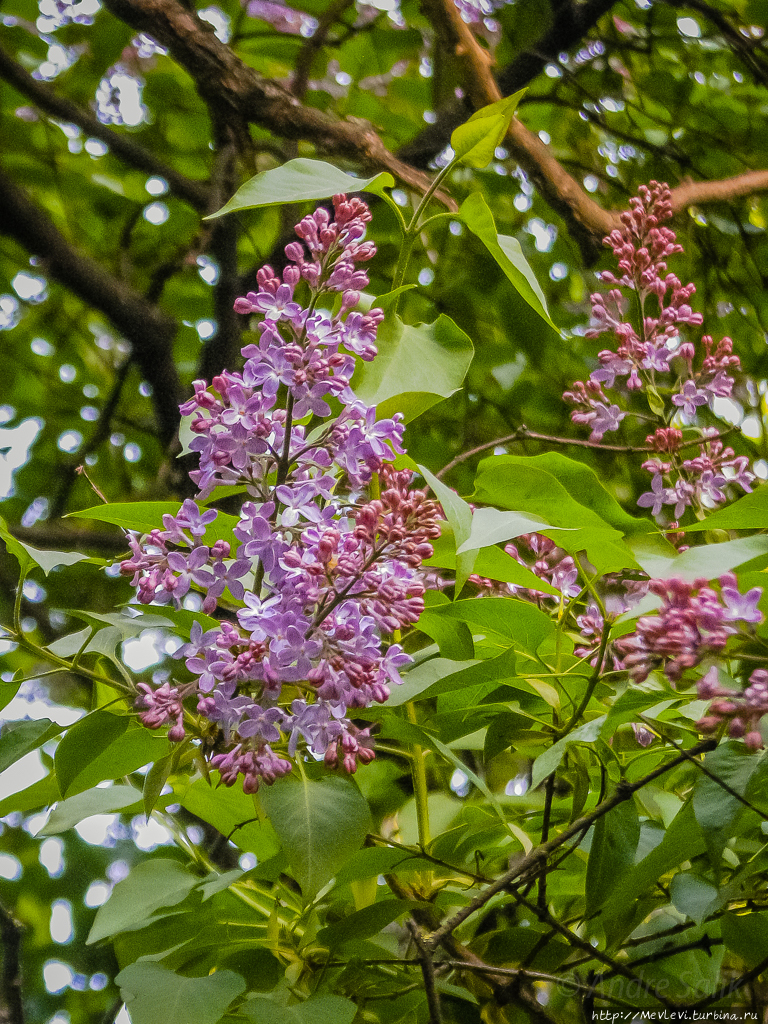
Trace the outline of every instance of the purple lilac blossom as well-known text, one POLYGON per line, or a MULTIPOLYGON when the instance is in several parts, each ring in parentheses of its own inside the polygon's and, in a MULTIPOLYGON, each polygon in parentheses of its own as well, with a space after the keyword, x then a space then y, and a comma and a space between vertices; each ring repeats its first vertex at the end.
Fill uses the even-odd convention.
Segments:
MULTIPOLYGON (((180 686, 166 682, 158 690, 140 683, 139 716, 150 729, 172 724, 169 736, 178 742, 192 728, 216 751, 209 761, 228 786, 240 779, 247 793, 286 774, 301 744, 331 767, 351 772, 374 757, 372 736, 349 721, 348 710, 385 702, 410 658, 392 636, 416 623, 423 609, 426 579, 421 562, 432 555, 431 540, 439 536, 438 507, 410 485, 411 472, 394 470, 390 460, 402 450, 403 418, 377 419, 376 410, 356 398, 350 383, 357 359, 373 360, 381 309, 363 314, 353 309, 369 279, 360 265, 375 255, 375 245, 363 239, 370 214, 362 200, 335 196, 333 217, 322 207, 296 225, 299 240, 285 247, 289 264, 280 276, 267 266, 257 272, 258 289, 235 301, 235 310, 251 318, 256 337, 243 347, 243 371, 224 371, 211 382, 195 381, 193 397, 180 408, 190 420, 200 467, 190 474, 200 493, 143 538, 129 534, 131 557, 120 564, 143 604, 179 604, 192 588, 204 593, 203 613, 227 612, 213 627, 194 622, 189 641, 174 656, 183 658, 194 682, 180 686), (224 540, 218 512, 205 506, 220 486, 237 486, 245 495, 238 520, 224 540), (303 418, 329 415, 328 395, 342 406, 336 418, 308 434, 303 418), (382 494, 369 500, 358 496, 377 474, 382 494), (181 702, 195 694, 197 718, 181 702)), ((563 590, 571 591, 576 572, 572 564, 561 566, 563 590)))
POLYGON ((667 272, 667 258, 683 251, 674 232, 662 224, 673 215, 669 186, 653 182, 641 188, 639 197, 630 200, 631 210, 621 214, 621 225, 604 240, 617 258, 619 274, 604 271, 600 278, 611 290, 591 295, 592 313, 587 338, 610 332, 617 340, 616 350, 606 349, 598 353, 599 366, 586 382, 578 381, 562 397, 573 406, 572 421, 591 427, 590 441, 598 445, 606 433, 617 431, 636 403, 628 401, 634 392, 647 392, 650 413, 664 424, 645 439, 649 450, 669 456, 663 463, 651 458, 643 467, 654 474, 651 489, 640 496, 638 504, 660 519, 666 506, 672 506, 673 521, 679 520, 689 507, 699 511, 726 501, 725 484, 737 484, 748 492, 755 478, 747 469, 747 460, 711 436, 717 432, 709 428, 697 429, 698 456, 687 460, 678 450, 683 442, 683 432, 666 426, 675 415, 694 428, 698 411, 710 407, 712 397, 730 397, 735 380, 726 371, 740 366, 730 338, 724 338, 716 345, 710 335, 703 335, 699 347, 681 338, 681 328, 700 327, 704 318, 689 305, 696 288, 667 272), (671 403, 660 411, 662 389, 671 394, 671 403), (640 307, 637 323, 625 319, 628 310, 640 307), (636 299, 629 304, 625 292, 635 292, 636 299), (615 389, 623 404, 612 401, 615 389))

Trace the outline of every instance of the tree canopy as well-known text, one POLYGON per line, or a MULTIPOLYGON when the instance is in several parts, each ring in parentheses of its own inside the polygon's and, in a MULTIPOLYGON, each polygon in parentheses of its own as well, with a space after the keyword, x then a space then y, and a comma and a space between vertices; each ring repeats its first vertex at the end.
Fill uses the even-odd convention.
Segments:
POLYGON ((763 0, 252 0, 205 5, 179 0, 6 0, 0 7, 0 539, 0 708, 0 919, 8 1022, 326 1022, 578 1022, 599 1011, 743 1008, 762 1020, 768 1005, 765 755, 768 667, 766 378, 768 11, 763 0))

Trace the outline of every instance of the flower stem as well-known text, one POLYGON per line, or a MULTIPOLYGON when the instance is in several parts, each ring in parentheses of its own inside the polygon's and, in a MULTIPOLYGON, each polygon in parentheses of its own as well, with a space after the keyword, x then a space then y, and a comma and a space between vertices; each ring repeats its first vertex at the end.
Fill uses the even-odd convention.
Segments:
MULTIPOLYGON (((428 800, 428 791, 423 748, 418 744, 412 744, 412 752, 411 771, 414 789, 419 840, 420 847, 424 849, 428 846, 430 839, 428 800)), ((406 709, 408 720, 414 725, 418 724, 415 706, 412 702, 407 702, 406 709)))

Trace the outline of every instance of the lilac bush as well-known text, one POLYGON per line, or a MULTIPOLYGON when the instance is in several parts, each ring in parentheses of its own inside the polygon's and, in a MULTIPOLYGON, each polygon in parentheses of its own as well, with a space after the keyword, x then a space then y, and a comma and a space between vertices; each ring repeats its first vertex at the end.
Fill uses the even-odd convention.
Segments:
POLYGON ((170 724, 169 739, 180 742, 188 733, 203 737, 212 763, 228 786, 241 779, 247 793, 288 773, 299 746, 350 773, 375 756, 369 730, 356 728, 346 713, 388 700, 390 683, 400 683, 399 670, 411 660, 394 638, 417 621, 424 606, 425 579, 420 564, 433 553, 430 540, 439 535, 437 505, 410 485, 411 473, 393 468, 394 453, 402 453, 402 417, 383 419, 356 397, 350 383, 357 357, 370 362, 376 355, 376 331, 384 313, 355 310, 369 279, 360 265, 376 254, 373 242, 363 240, 371 212, 361 200, 340 195, 333 198, 334 218, 322 207, 295 226, 299 240, 285 247, 289 263, 281 276, 265 265, 257 275, 259 290, 236 300, 235 310, 253 317, 256 337, 243 347, 244 367, 194 384, 194 397, 181 407, 196 435, 190 447, 199 455, 199 468, 190 474, 200 492, 143 539, 131 536, 132 557, 121 564, 122 573, 131 577, 141 604, 179 604, 192 588, 204 592, 202 611, 222 618, 213 629, 194 623, 189 642, 177 653, 196 680, 190 684, 141 685, 137 706, 142 722, 152 729, 170 724), (217 511, 199 504, 213 497, 217 487, 236 487, 245 497, 232 539, 206 543, 206 531, 217 520, 217 511))

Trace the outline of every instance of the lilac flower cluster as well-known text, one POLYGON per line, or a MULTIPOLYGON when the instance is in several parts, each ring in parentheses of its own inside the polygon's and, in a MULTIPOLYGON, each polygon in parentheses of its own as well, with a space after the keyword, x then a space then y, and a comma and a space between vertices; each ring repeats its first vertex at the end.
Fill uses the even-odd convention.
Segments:
POLYGON ((178 653, 197 682, 155 689, 140 683, 139 718, 152 729, 171 722, 170 739, 179 741, 188 729, 204 737, 211 762, 228 786, 241 777, 247 793, 286 774, 299 747, 350 773, 374 757, 371 734, 348 720, 347 711, 385 702, 409 658, 398 644, 382 640, 414 624, 424 608, 422 561, 432 555, 431 539, 439 536, 438 507, 410 485, 411 472, 394 470, 390 460, 401 448, 403 428, 400 418, 376 420, 376 411, 360 401, 349 386, 356 359, 373 360, 380 310, 364 314, 353 310, 368 279, 358 264, 373 257, 376 247, 363 239, 370 212, 361 200, 335 196, 333 218, 322 208, 296 225, 299 241, 286 246, 289 264, 280 277, 266 266, 258 274, 259 290, 237 300, 236 311, 254 316, 258 339, 243 347, 243 372, 225 371, 209 386, 195 381, 195 396, 180 408, 190 416, 201 467, 191 474, 205 501, 222 485, 246 492, 238 522, 228 539, 205 540, 219 513, 187 499, 177 514, 164 516, 164 529, 131 540, 132 557, 121 564, 122 573, 131 576, 141 603, 179 603, 191 588, 204 591, 203 611, 212 616, 222 602, 229 614, 210 630, 195 622, 188 642, 178 653), (342 408, 338 415, 316 425, 316 418, 330 416, 329 396, 342 408), (195 693, 199 720, 181 702, 195 693), (369 484, 373 497, 365 500, 360 491, 369 484), (309 298, 299 302, 298 288, 309 298))
POLYGON ((563 397, 576 407, 571 415, 573 422, 590 425, 590 441, 599 442, 607 432, 615 431, 630 413, 606 393, 620 387, 625 396, 624 406, 633 394, 645 392, 652 416, 664 424, 646 439, 649 449, 665 457, 650 458, 643 467, 652 474, 651 489, 640 497, 639 506, 651 508, 653 516, 661 516, 663 506, 673 506, 673 518, 678 521, 688 507, 700 508, 723 503, 726 483, 735 483, 748 492, 755 478, 748 470, 747 457, 738 457, 713 436, 717 431, 704 430, 697 457, 685 460, 678 450, 683 443, 683 432, 668 426, 674 415, 693 424, 699 408, 708 406, 715 397, 730 397, 734 382, 729 373, 740 366, 729 337, 716 344, 708 334, 701 339, 701 359, 694 344, 681 338, 681 328, 701 326, 703 319, 690 305, 694 284, 683 285, 675 275, 667 272, 667 257, 683 251, 673 231, 662 225, 673 213, 668 185, 653 182, 640 188, 640 197, 630 200, 631 210, 621 214, 622 228, 614 230, 604 241, 614 250, 621 276, 603 271, 602 280, 613 287, 607 294, 592 294, 592 321, 586 337, 595 337, 610 331, 618 340, 617 350, 605 349, 598 354, 600 365, 586 383, 579 381, 563 397), (634 291, 640 312, 638 325, 625 318, 630 302, 621 289, 634 291), (665 409, 663 394, 672 395, 665 409))
POLYGON ((698 696, 702 699, 713 699, 706 716, 696 723, 701 732, 710 733, 717 731, 727 723, 727 733, 734 738, 743 738, 748 749, 757 750, 763 746, 763 739, 758 727, 760 719, 768 712, 768 670, 756 669, 750 674, 748 687, 741 693, 719 686, 717 667, 713 666, 698 683, 698 696))
POLYGON ((648 589, 663 600, 657 615, 641 617, 633 634, 617 641, 616 646, 623 656, 623 665, 635 683, 643 682, 653 669, 661 667, 669 680, 677 683, 687 669, 693 668, 707 657, 716 657, 724 651, 729 638, 740 631, 740 624, 756 624, 762 622, 763 616, 757 606, 762 594, 762 588, 756 587, 741 595, 735 575, 728 573, 719 578, 719 592, 710 586, 707 579, 696 579, 692 583, 678 578, 651 581, 648 589))

